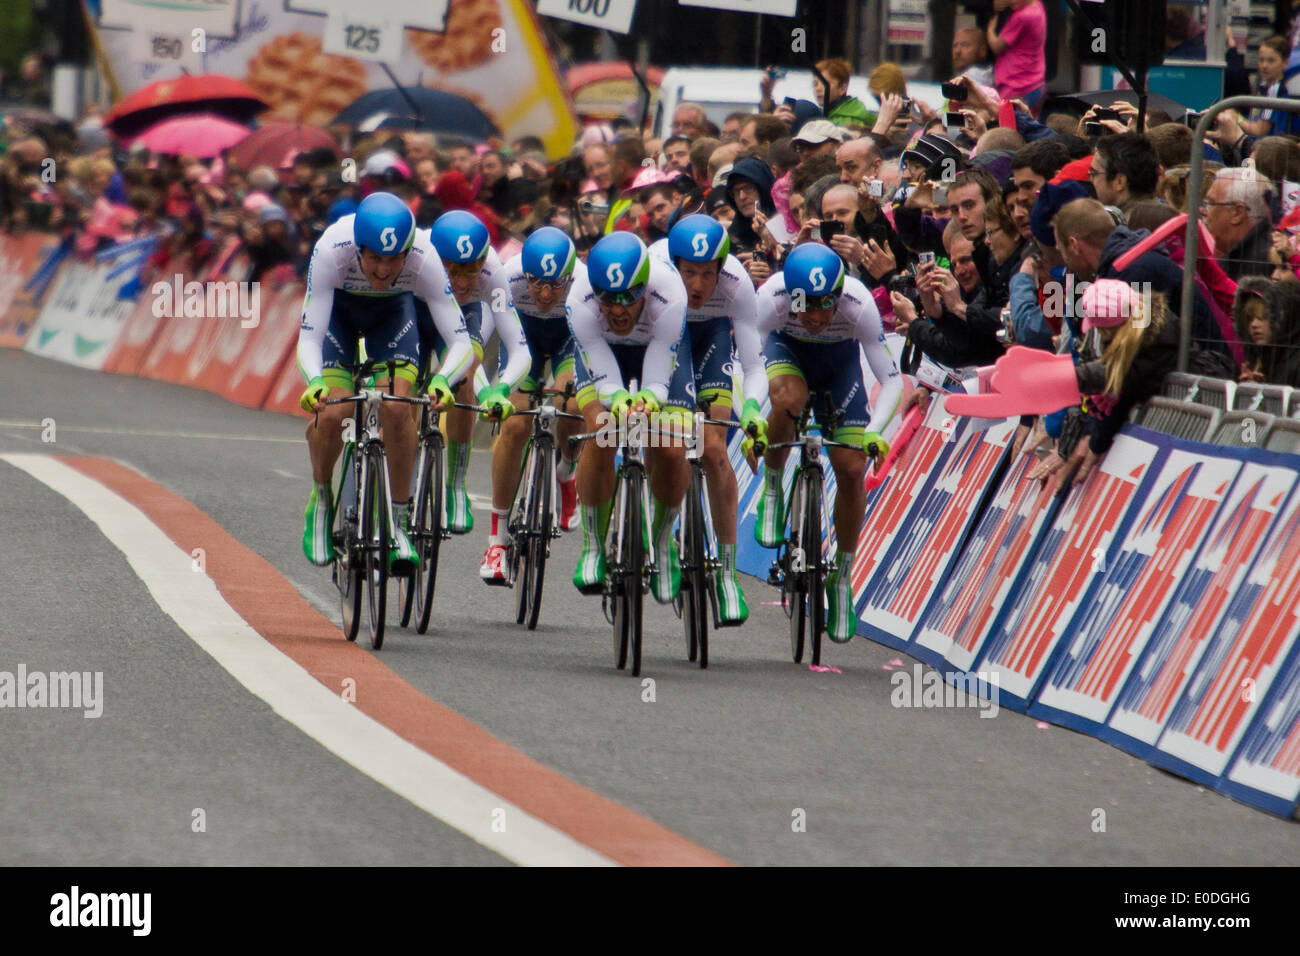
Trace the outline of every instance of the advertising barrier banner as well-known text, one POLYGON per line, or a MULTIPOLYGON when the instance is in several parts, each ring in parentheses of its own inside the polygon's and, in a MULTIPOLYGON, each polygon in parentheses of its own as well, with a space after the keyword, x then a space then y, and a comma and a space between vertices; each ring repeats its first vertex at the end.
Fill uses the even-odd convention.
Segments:
POLYGON ((972 668, 995 617, 1021 579, 1021 574, 1060 501, 1042 482, 1027 480, 1027 475, 1040 459, 1031 454, 1023 454, 1011 463, 960 557, 922 619, 910 654, 938 668, 942 661, 963 672, 972 668))
POLYGON ((1099 731, 1176 590, 1206 538, 1212 521, 1242 465, 1231 457, 1214 457, 1187 449, 1192 446, 1163 436, 1150 436, 1155 443, 1172 447, 1157 469, 1152 469, 1134 520, 1119 543, 1114 559, 1107 560, 1091 590, 1065 625, 1065 640, 1052 670, 1026 713, 1092 733, 1099 731))
POLYGON ((89 369, 99 369, 103 367, 133 307, 133 302, 119 298, 118 293, 133 277, 125 272, 109 279, 113 267, 110 263, 90 264, 74 261, 64 265, 48 291, 45 304, 23 347, 29 352, 89 369))
POLYGON ((19 348, 23 347, 40 311, 41 296, 24 288, 45 258, 58 247, 58 240, 52 236, 30 233, 19 235, 0 235, 0 347, 19 348))
POLYGON ((1027 566, 1018 588, 996 619, 976 669, 997 675, 1001 705, 1023 710, 1034 693, 1060 643, 1065 627, 1097 575, 1114 560, 1115 537, 1123 532, 1138 491, 1161 447, 1157 444, 1122 432, 1093 473, 1080 485, 1071 490, 1044 536, 1042 545, 1027 566))

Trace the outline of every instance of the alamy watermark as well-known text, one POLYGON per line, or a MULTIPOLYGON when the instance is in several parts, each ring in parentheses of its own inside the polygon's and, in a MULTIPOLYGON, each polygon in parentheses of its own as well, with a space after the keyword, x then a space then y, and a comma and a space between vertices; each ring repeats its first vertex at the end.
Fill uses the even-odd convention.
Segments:
POLYGON ((0 670, 0 708, 26 709, 83 709, 84 718, 99 718, 103 711, 103 672, 60 671, 56 672, 28 671, 26 665, 19 663, 16 672, 0 670))
POLYGON ((995 672, 955 672, 945 673, 927 669, 918 662, 910 671, 902 670, 893 673, 889 679, 893 689, 890 696, 891 705, 896 708, 979 708, 981 718, 995 718, 1000 708, 997 694, 989 692, 988 688, 995 690, 999 687, 999 674, 995 672))
POLYGON ((216 318, 240 317, 242 328, 256 328, 260 321, 260 283, 234 280, 201 282, 195 281, 186 282, 183 274, 177 273, 170 282, 163 280, 154 283, 150 289, 153 296, 152 313, 155 317, 216 318))
POLYGON ((598 425, 595 440, 600 447, 617 448, 632 445, 643 448, 683 448, 694 451, 696 439, 693 429, 693 421, 682 415, 647 414, 642 412, 632 412, 623 418, 606 411, 600 413, 597 418, 598 425))

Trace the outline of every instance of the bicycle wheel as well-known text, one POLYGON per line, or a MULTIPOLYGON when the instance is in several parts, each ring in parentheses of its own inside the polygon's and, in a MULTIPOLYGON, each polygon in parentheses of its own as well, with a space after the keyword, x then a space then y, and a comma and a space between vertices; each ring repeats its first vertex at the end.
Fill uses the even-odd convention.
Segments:
POLYGON ((534 457, 534 466, 531 484, 531 506, 528 512, 527 560, 527 571, 524 591, 527 595, 528 609, 526 627, 532 631, 536 628, 540 610, 544 580, 544 572, 550 540, 552 520, 552 491, 554 483, 553 449, 547 440, 542 440, 534 457))
POLYGON ((807 572, 805 576, 806 585, 805 598, 808 628, 811 640, 811 665, 820 667, 822 636, 825 629, 825 564, 822 552, 822 500, 823 488, 820 474, 815 472, 810 475, 807 490, 807 506, 805 510, 805 530, 804 535, 807 572))
POLYGON ((385 476, 386 460, 381 447, 374 447, 367 455, 367 487, 363 511, 366 591, 370 640, 374 650, 382 649, 386 611, 386 591, 388 580, 389 533, 385 476))
POLYGON ((705 503, 702 471, 693 468, 683 517, 686 545, 683 555, 682 587, 685 592, 684 615, 688 637, 689 659, 693 662, 697 660, 702 670, 708 666, 709 563, 707 549, 707 534, 703 511, 705 503))
POLYGON ((354 445, 349 444, 344 453, 333 535, 336 555, 333 574, 335 583, 340 593, 342 627, 346 640, 356 641, 361 616, 362 580, 364 568, 359 543, 357 492, 364 479, 364 461, 353 461, 354 445))
POLYGON ((796 475, 788 516, 789 526, 785 557, 786 566, 783 581, 784 595, 790 622, 790 633, 792 656, 795 663, 802 663, 805 646, 806 607, 805 603, 806 589, 806 553, 804 545, 804 525, 803 516, 806 497, 803 492, 804 476, 802 468, 796 475))
POLYGON ((532 510, 535 450, 535 446, 530 438, 526 448, 523 465, 508 519, 508 525, 511 543, 509 577, 511 586, 515 588, 516 612, 516 624, 523 624, 526 620, 530 590, 528 578, 529 566, 529 520, 532 510))
MULTIPOLYGON (((423 451, 418 446, 412 475, 411 506, 408 512, 406 531, 419 561, 421 553, 420 546, 415 530, 417 517, 416 513, 417 503, 422 491, 417 480, 423 468, 423 451)), ((404 628, 408 627, 415 608, 415 597, 417 581, 416 574, 397 577, 399 620, 400 626, 404 628)))
POLYGON ((415 528, 416 540, 414 544, 420 556, 414 579, 415 605, 418 634, 426 634, 430 619, 436 583, 438 559, 443 533, 443 493, 444 441, 442 435, 435 431, 425 441, 419 493, 415 505, 416 509, 415 528))
POLYGON ((632 676, 639 676, 641 667, 643 597, 645 557, 645 536, 649 530, 644 514, 644 473, 638 468, 630 475, 627 513, 630 518, 630 533, 625 534, 625 556, 624 591, 632 676))
POLYGON ((631 533, 633 522, 627 503, 629 496, 628 483, 621 471, 617 477, 616 493, 611 518, 611 533, 607 550, 607 578, 613 607, 612 624, 616 665, 618 669, 625 669, 628 655, 630 630, 629 625, 629 610, 625 597, 627 579, 624 573, 624 563, 627 550, 625 542, 631 533))

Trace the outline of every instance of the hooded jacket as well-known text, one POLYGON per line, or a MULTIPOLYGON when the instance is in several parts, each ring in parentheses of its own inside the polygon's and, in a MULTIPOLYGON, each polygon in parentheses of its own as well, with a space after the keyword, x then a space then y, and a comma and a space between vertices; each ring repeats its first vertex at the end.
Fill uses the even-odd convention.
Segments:
MULTIPOLYGON (((1124 226, 1117 226, 1107 239, 1102 248, 1097 274, 1097 278, 1117 278, 1129 283, 1150 283, 1152 290, 1165 295, 1174 326, 1178 326, 1183 272, 1168 256, 1154 250, 1145 253, 1121 272, 1113 264, 1118 257, 1149 234, 1147 230, 1132 230, 1124 226)), ((1230 357, 1230 352, 1206 299, 1198 288, 1195 295, 1191 331, 1193 339, 1206 348, 1230 357)))
POLYGON ((772 189, 775 178, 770 168, 760 159, 752 156, 741 158, 735 163, 726 180, 726 194, 728 203, 736 213, 730 231, 731 238, 738 247, 745 251, 752 250, 758 243, 759 237, 753 227, 751 219, 742 215, 733 195, 736 185, 742 182, 749 182, 757 187, 759 195, 758 206, 770 220, 777 212, 772 196, 772 189))

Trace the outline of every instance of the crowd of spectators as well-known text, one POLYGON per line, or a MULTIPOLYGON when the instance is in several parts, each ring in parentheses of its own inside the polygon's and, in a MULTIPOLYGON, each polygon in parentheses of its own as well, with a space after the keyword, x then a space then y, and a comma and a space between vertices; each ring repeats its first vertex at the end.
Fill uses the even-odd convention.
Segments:
MULTIPOLYGON (((1042 91, 1041 0, 999 0, 986 29, 958 30, 953 42, 954 82, 966 92, 939 111, 908 95, 903 72, 896 64, 880 63, 869 76, 880 105, 872 110, 848 93, 849 65, 840 59, 818 62, 820 102, 771 102, 769 81, 760 88, 760 111, 730 113, 719 126, 699 104, 680 103, 662 142, 626 121, 585 127, 569 155, 550 163, 539 138, 476 145, 423 132, 373 132, 298 155, 287 168, 240 168, 227 157, 203 161, 104 146, 80 155, 31 137, 10 140, 0 164, 0 216, 6 229, 37 228, 61 232, 80 256, 144 234, 160 237, 149 267, 168 275, 180 261, 191 271, 219 264, 236 246, 246 251, 253 278, 303 273, 316 237, 372 190, 388 189, 409 202, 422 228, 448 209, 469 209, 484 220, 501 251, 543 224, 571 233, 582 255, 606 231, 631 230, 653 243, 684 215, 703 211, 728 227, 732 250, 757 286, 774 273, 795 244, 826 241, 871 289, 887 325, 907 337, 902 362, 911 370, 926 358, 954 370, 991 364, 1013 343, 1085 356, 1098 342, 1084 335, 1068 290, 1111 277, 1152 290, 1177 331, 1184 267, 1194 269, 1193 368, 1205 373, 1300 386, 1296 303, 1300 185, 1300 145, 1229 111, 1204 143, 1180 120, 1152 109, 1139 129, 1136 109, 1122 100, 1109 104, 1117 118, 1055 105, 1042 91), (1135 258, 1127 253, 1188 206, 1197 206, 1215 247, 1185 264, 1180 231, 1135 258), (1207 157, 1201 195, 1188 196, 1188 168, 1194 149, 1207 157), (59 175, 45 175, 51 157, 59 175)), ((1149 377, 1097 420, 1101 451, 1129 406, 1157 388, 1177 349, 1141 366, 1149 377)), ((1260 83, 1270 82, 1276 64, 1261 56, 1260 83)), ((1287 63, 1289 44, 1265 46, 1287 63)))

